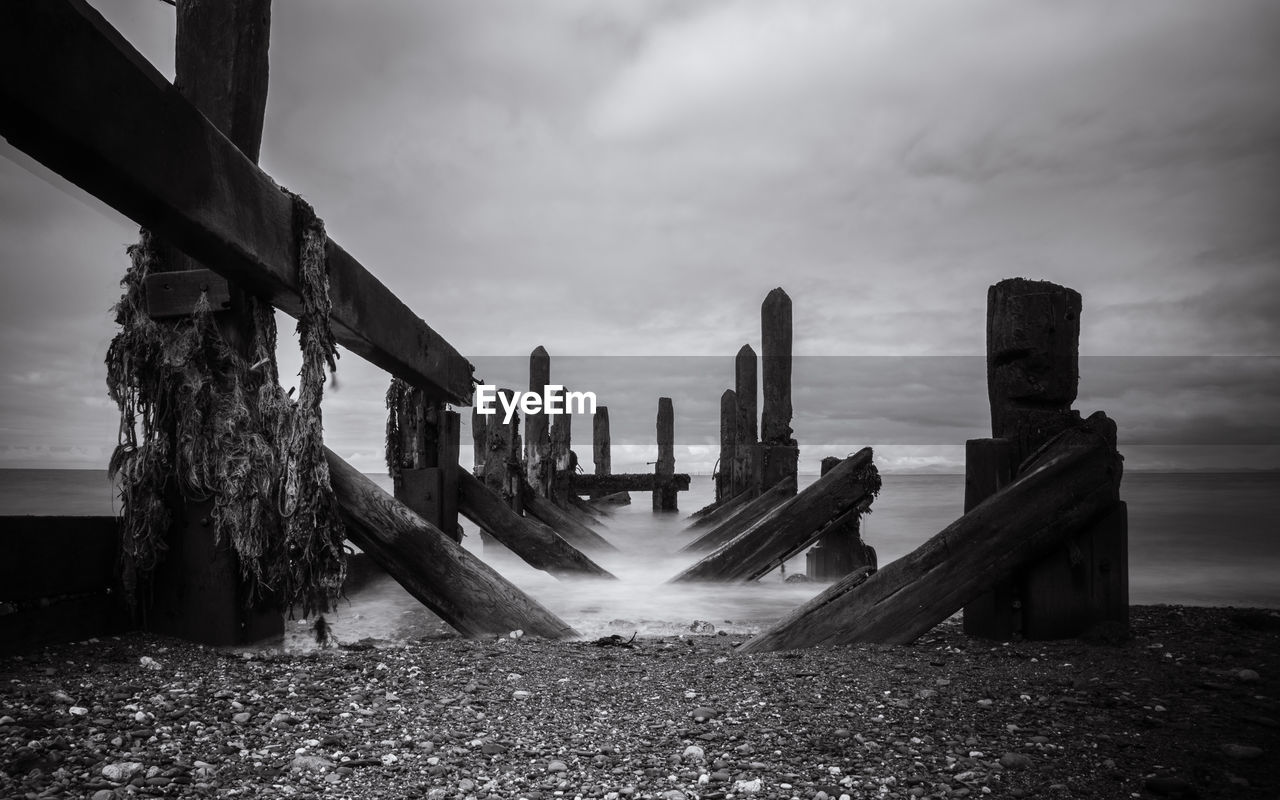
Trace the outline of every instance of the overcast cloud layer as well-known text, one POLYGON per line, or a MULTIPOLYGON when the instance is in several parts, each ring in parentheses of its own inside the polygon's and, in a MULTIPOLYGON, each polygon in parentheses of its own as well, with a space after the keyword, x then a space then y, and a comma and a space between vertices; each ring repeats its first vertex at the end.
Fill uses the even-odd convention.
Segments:
MULTIPOLYGON (((745 341, 759 349, 759 303, 773 286, 784 286, 795 306, 796 373, 796 429, 806 470, 831 451, 875 443, 884 469, 956 469, 965 438, 986 435, 983 346, 986 286, 1012 275, 1055 280, 1083 293, 1082 351, 1086 356, 1163 357, 1083 360, 1080 410, 1105 409, 1118 420, 1131 467, 1280 466, 1280 45, 1280 6, 1271 0, 1129 1, 966 0, 925 2, 784 0, 373 2, 277 0, 273 18, 272 71, 262 158, 264 169, 314 204, 334 237, 476 364, 483 378, 519 386, 529 350, 541 343, 553 354, 553 373, 610 405, 620 463, 649 461, 657 395, 675 398, 680 471, 706 471, 714 463, 719 394, 732 383, 732 356, 745 341)), ((117 424, 103 385, 103 359, 134 225, 70 188, 6 144, 0 150, 0 466, 104 466, 117 424)), ((384 375, 348 353, 325 403, 328 442, 365 470, 381 468, 384 375)), ((173 75, 173 8, 153 0, 92 0, 165 75, 173 75)), ((585 462, 590 424, 575 425, 585 462)), ((284 375, 296 371, 296 353, 284 352, 284 375)))

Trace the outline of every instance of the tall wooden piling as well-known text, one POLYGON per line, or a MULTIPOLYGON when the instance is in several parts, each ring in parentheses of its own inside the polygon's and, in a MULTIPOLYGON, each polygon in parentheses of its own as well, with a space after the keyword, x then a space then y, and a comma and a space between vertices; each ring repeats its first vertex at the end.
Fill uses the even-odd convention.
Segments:
MULTIPOLYGON (((179 93, 193 104, 249 159, 257 162, 262 135, 269 73, 270 0, 184 0, 177 8, 175 85, 179 93)), ((211 535, 212 500, 187 502, 173 509, 175 524, 168 537, 168 553, 152 576, 152 608, 144 623, 151 630, 210 645, 236 645, 276 635, 283 632, 283 615, 268 602, 246 610, 244 599, 246 591, 230 542, 211 535)), ((247 356, 255 324, 244 293, 233 285, 227 287, 230 309, 213 317, 223 340, 247 356)), ((162 270, 178 272, 197 270, 204 266, 172 247, 165 247, 162 270)), ((225 285, 217 275, 211 279, 225 285)))
MULTIPOLYGON (((593 448, 594 474, 598 476, 611 475, 611 444, 608 406, 598 406, 595 411, 592 422, 593 434, 593 448)), ((597 499, 594 492, 591 499, 597 499)))
POLYGON ((675 470, 674 441, 674 412, 671 398, 661 397, 658 402, 658 408, 656 425, 658 457, 655 467, 655 476, 660 480, 667 479, 661 484, 652 492, 653 511, 678 511, 678 493, 671 481, 675 470))
MULTIPOLYGON (((548 496, 551 486, 553 465, 550 460, 551 444, 549 434, 548 415, 543 411, 525 414, 525 465, 528 483, 541 496, 548 496)), ((531 352, 529 363, 529 393, 544 396, 545 387, 550 383, 550 357, 544 347, 539 346, 531 352)))
POLYGON ((762 305, 762 343, 763 405, 761 413, 761 489, 767 489, 787 477, 795 477, 798 469, 798 448, 791 434, 792 407, 791 396, 792 352, 792 301, 783 289, 775 288, 767 296, 762 305))
POLYGON ((736 476, 738 429, 739 424, 737 395, 734 389, 727 389, 722 394, 720 406, 720 447, 718 467, 715 477, 715 502, 721 503, 731 499, 736 476))
POLYGON ((744 344, 737 354, 735 361, 736 438, 731 475, 730 495, 735 496, 748 489, 755 493, 759 493, 760 471, 760 453, 757 435, 758 387, 757 354, 748 344, 744 344))
MULTIPOLYGON (((517 454, 520 450, 518 429, 519 417, 514 414, 510 423, 503 423, 502 416, 490 415, 486 429, 486 437, 483 479, 486 486, 501 497, 518 513, 522 513, 522 487, 523 479, 517 454)), ((505 398, 507 403, 513 402, 514 391, 502 388, 497 390, 497 394, 505 398)), ((501 398, 496 405, 500 409, 505 407, 501 398)))
MULTIPOLYGON (((1082 299, 1076 291, 1052 283, 1018 278, 999 282, 988 289, 987 376, 994 439, 972 440, 966 444, 966 513, 1019 477, 1019 466, 1049 440, 1082 424, 1079 413, 1071 408, 1078 392, 1078 345, 1082 299)), ((1064 546, 998 580, 964 607, 964 628, 971 635, 1004 640, 1016 637, 1055 638, 1081 634, 1088 626, 1103 621, 1128 622, 1127 519, 1123 502, 1114 509, 1064 546)))
MULTIPOLYGON (((550 449, 554 472, 551 482, 551 490, 548 496, 561 506, 567 505, 567 498, 576 464, 571 450, 572 414, 562 413, 553 417, 550 424, 550 449)), ((557 403, 567 413, 566 405, 569 388, 565 387, 555 393, 559 399, 557 403)))

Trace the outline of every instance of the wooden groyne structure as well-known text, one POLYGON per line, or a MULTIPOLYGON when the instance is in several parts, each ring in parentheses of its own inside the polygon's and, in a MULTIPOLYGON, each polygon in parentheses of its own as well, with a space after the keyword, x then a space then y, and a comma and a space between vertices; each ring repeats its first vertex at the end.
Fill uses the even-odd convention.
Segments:
MULTIPOLYGON (((255 164, 266 91, 268 1, 186 2, 179 17, 177 86, 170 84, 92 8, 79 0, 19 1, 0 9, 1 133, 18 148, 152 232, 200 266, 198 276, 176 273, 165 282, 198 287, 185 293, 189 308, 164 307, 162 316, 182 317, 211 296, 253 295, 300 319, 309 312, 299 239, 301 206, 255 164), (227 289, 218 291, 206 270, 225 280, 227 289)), ((459 631, 476 636, 519 630, 548 637, 576 635, 572 628, 458 545, 458 417, 446 405, 470 403, 473 366, 331 238, 319 242, 327 280, 328 324, 336 341, 403 381, 390 413, 398 434, 388 438, 397 497, 388 496, 330 451, 323 458, 348 536, 426 606, 459 631)), ((175 506, 168 556, 156 569, 144 625, 153 630, 211 644, 238 644, 281 631, 279 605, 247 606, 235 551, 210 535, 208 509, 175 506)), ((561 573, 603 574, 557 532, 484 516, 485 497, 469 485, 467 508, 515 543, 532 564, 561 573)), ((217 320, 230 339, 240 321, 233 307, 217 320)))
MULTIPOLYGON (((474 469, 460 467, 461 407, 471 403, 476 380, 472 363, 328 236, 305 199, 281 189, 256 163, 265 107, 269 0, 180 0, 176 83, 171 85, 84 0, 15 0, 0 7, 0 133, 21 150, 139 224, 161 263, 131 290, 146 300, 140 325, 160 337, 194 331, 217 342, 208 384, 253 412, 245 393, 277 415, 283 440, 313 444, 310 461, 272 440, 272 459, 235 461, 241 491, 277 470, 314 481, 324 496, 307 510, 314 529, 337 530, 448 624, 469 637, 521 631, 546 638, 576 637, 574 629, 461 545, 463 516, 531 566, 560 579, 614 579, 597 561, 617 551, 592 500, 633 490, 651 493, 653 512, 674 512, 691 478, 675 471, 675 410, 672 398, 657 398, 653 473, 613 474, 607 405, 592 417, 594 473, 579 472, 569 414, 524 413, 507 421, 473 412, 474 469), (325 361, 333 369, 337 342, 389 373, 386 454, 394 490, 390 496, 322 444, 319 412, 325 361), (277 307, 299 319, 304 353, 303 389, 295 400, 279 389, 272 351, 262 357, 262 327, 277 307)), ((993 436, 968 442, 964 514, 913 553, 880 568, 859 523, 882 487, 871 448, 824 461, 820 479, 799 490, 799 447, 792 430, 792 300, 778 287, 761 303, 761 354, 744 344, 733 359, 733 382, 720 397, 720 452, 713 503, 693 515, 687 548, 698 560, 671 579, 674 583, 756 581, 810 548, 807 572, 833 585, 742 648, 747 652, 859 641, 908 642, 962 608, 966 631, 976 636, 1049 638, 1076 635, 1098 622, 1127 622, 1126 510, 1119 498, 1121 467, 1114 424, 1101 412, 1084 419, 1071 407, 1076 398, 1080 296, 1069 288, 1015 278, 990 287, 987 370, 993 436)), ((164 558, 140 563, 131 531, 113 519, 13 522, 0 574, 0 640, 5 647, 135 627, 215 645, 239 645, 279 633, 298 586, 262 589, 249 565, 259 544, 296 579, 336 596, 346 562, 304 525, 293 525, 291 539, 242 542, 219 531, 252 508, 229 509, 171 482, 155 515, 164 558), (36 581, 29 568, 74 548, 89 562, 36 581), (140 586, 146 591, 133 608, 120 601, 140 586)), ((529 391, 543 394, 552 386, 550 354, 540 346, 530 354, 529 391)), ((297 484, 281 478, 286 517, 314 498, 298 498, 297 484)), ((122 429, 137 423, 122 401, 122 429)))

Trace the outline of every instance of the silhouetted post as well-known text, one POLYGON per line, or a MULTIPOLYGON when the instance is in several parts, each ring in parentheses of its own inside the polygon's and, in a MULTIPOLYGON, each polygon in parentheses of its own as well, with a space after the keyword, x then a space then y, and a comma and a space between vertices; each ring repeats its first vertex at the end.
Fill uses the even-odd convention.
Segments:
MULTIPOLYGON (((1019 465, 1049 440, 1082 424, 1079 413, 1071 408, 1077 395, 1081 297, 1076 291, 1048 282, 1017 278, 999 282, 988 289, 987 376, 994 439, 968 441, 965 503, 967 512, 1019 477, 1019 465)), ((989 638, 1057 638, 1081 634, 1091 625, 1105 620, 1128 623, 1127 518, 1125 504, 1118 501, 1113 509, 1081 535, 1027 567, 1017 570, 964 607, 965 632, 989 638)))
MULTIPOLYGON (((541 496, 548 497, 551 487, 553 465, 550 460, 551 444, 549 434, 548 416, 543 409, 536 413, 530 413, 525 415, 525 460, 528 483, 541 496)), ((539 346, 531 352, 529 364, 529 392, 544 396, 545 387, 550 383, 550 357, 544 347, 539 346)))
POLYGON ((763 385, 763 403, 760 431, 762 459, 761 488, 767 489, 787 477, 796 477, 798 466, 798 448, 792 434, 791 372, 792 368, 792 304, 788 295, 780 288, 774 288, 762 303, 763 385))
MULTIPOLYGON (((176 9, 175 85, 179 93, 196 107, 252 161, 258 160, 268 86, 271 0, 181 0, 176 9)), ((247 610, 243 598, 245 590, 230 542, 209 535, 213 500, 189 502, 172 508, 175 523, 167 540, 168 552, 152 576, 152 605, 146 624, 149 630, 211 645, 237 645, 282 633, 284 616, 268 602, 247 610)), ((217 313, 214 321, 227 344, 245 355, 256 323, 245 294, 233 285, 226 289, 231 310, 217 313)), ((178 272, 201 269, 202 265, 174 248, 165 246, 161 269, 178 272)), ((225 286, 225 279, 212 275, 199 280, 225 286)))
POLYGON ((1082 297, 1073 290, 1045 281, 1034 281, 1018 278, 999 282, 989 288, 987 323, 987 373, 993 437, 1008 439, 1013 443, 1013 463, 1020 463, 1057 432, 1080 424, 1080 415, 1070 409, 1077 396, 1079 375, 1078 346, 1082 297))
MULTIPOLYGON (((608 406, 598 406, 593 416, 593 447, 594 475, 601 476, 611 474, 611 445, 608 406)), ((596 499, 599 493, 593 492, 590 499, 596 499)))
MULTIPOLYGON (((806 572, 809 578, 816 581, 831 581, 839 579, 859 568, 868 567, 874 571, 877 567, 877 557, 875 549, 865 543, 861 536, 860 517, 853 515, 841 524, 830 525, 806 556, 806 572)), ((830 455, 821 461, 821 475, 825 476, 840 464, 842 459, 830 455)))
POLYGON ((760 488, 761 472, 761 455, 757 440, 758 387, 757 355, 750 345, 744 344, 735 358, 735 391, 737 407, 736 443, 730 495, 736 495, 749 488, 758 493, 760 488))
POLYGON ((472 426, 473 454, 473 474, 478 477, 483 477, 486 458, 487 446, 486 430, 489 417, 481 414, 473 407, 471 420, 472 426))
MULTIPOLYGON (((564 412, 553 417, 550 426, 550 438, 551 456, 555 474, 552 478, 550 497, 561 506, 567 505, 567 495, 570 489, 575 465, 571 450, 571 429, 572 415, 564 412)), ((563 411, 567 411, 564 406, 567 401, 568 388, 564 387, 556 393, 559 399, 557 404, 563 411)))
POLYGON ((730 388, 722 393, 720 409, 720 441, 719 468, 715 477, 715 499, 717 503, 726 501, 731 498, 736 473, 738 434, 738 406, 736 392, 730 388))
POLYGON ((678 511, 678 492, 671 483, 675 469, 674 444, 674 412, 671 398, 659 397, 656 427, 657 434, 658 458, 655 467, 655 475, 659 480, 667 479, 661 484, 652 492, 653 511, 678 511))

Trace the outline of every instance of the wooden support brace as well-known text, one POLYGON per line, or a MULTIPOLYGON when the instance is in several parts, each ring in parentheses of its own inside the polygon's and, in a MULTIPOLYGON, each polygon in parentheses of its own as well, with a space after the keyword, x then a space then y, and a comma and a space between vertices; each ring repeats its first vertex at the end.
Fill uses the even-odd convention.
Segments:
POLYGON ((871 448, 863 448, 802 492, 772 510, 751 527, 674 578, 670 582, 709 581, 748 581, 760 578, 815 541, 828 526, 850 511, 862 511, 869 507, 880 487, 880 480, 872 459, 871 448))
POLYGON ((1064 433, 1037 455, 1018 479, 964 515, 913 552, 879 569, 873 576, 858 570, 835 584, 744 645, 738 652, 762 652, 803 647, 869 642, 903 644, 911 642, 972 600, 994 582, 1005 578, 1080 534, 1115 509, 1121 468, 1114 446, 1114 424, 1099 412, 1079 429, 1064 433))

